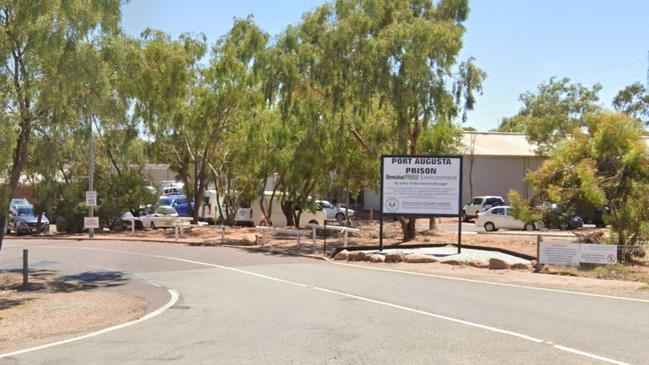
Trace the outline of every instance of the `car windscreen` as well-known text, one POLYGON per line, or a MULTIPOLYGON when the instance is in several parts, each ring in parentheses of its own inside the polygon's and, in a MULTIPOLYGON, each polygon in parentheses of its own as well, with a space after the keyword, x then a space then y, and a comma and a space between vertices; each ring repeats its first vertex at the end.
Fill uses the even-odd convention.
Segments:
POLYGON ((165 198, 161 198, 159 201, 159 205, 162 206, 171 206, 173 201, 173 199, 165 198))
POLYGON ((34 216, 33 209, 34 208, 27 206, 23 206, 25 207, 18 207, 17 210, 17 215, 20 216, 34 216))
POLYGON ((168 215, 177 214, 176 210, 172 207, 168 206, 161 206, 157 209, 157 213, 160 214, 168 215))

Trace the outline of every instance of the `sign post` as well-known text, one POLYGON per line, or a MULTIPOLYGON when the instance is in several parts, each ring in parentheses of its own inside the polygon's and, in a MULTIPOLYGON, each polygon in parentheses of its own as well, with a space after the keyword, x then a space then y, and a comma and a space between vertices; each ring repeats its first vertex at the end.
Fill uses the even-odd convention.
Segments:
POLYGON ((381 159, 381 209, 379 242, 380 250, 383 250, 383 222, 384 216, 399 216, 432 218, 441 217, 457 217, 459 221, 458 228, 458 253, 461 253, 461 236, 462 182, 463 160, 461 156, 432 156, 410 155, 383 155, 381 159))

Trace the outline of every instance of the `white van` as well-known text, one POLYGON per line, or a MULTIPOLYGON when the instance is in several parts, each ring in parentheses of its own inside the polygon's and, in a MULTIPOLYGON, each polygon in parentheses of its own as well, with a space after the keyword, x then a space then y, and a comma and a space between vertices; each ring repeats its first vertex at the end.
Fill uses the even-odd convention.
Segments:
MULTIPOLYGON (((264 218, 260 208, 259 207, 259 198, 252 200, 251 205, 244 205, 238 210, 235 222, 240 225, 261 225, 264 218)), ((271 220, 274 227, 283 227, 287 225, 286 218, 282 210, 281 203, 281 193, 276 192, 273 201, 271 216, 271 220)), ((326 214, 319 206, 314 213, 307 209, 303 210, 300 217, 300 227, 304 226, 309 223, 324 224, 326 218, 326 214)), ((264 194, 265 203, 269 200, 272 192, 267 190, 264 194)))
MULTIPOLYGON (((200 206, 199 211, 199 216, 202 220, 206 220, 210 218, 216 221, 220 217, 219 206, 219 202, 217 202, 217 191, 213 189, 208 189, 204 191, 203 199, 200 206)), ((219 199, 222 211, 224 216, 226 215, 225 206, 223 203, 223 199, 222 195, 219 199)))

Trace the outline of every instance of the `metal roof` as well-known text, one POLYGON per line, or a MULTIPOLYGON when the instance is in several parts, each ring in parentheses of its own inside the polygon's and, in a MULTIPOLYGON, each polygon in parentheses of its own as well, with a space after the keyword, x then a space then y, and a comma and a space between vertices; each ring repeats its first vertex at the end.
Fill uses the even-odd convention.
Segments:
POLYGON ((492 132, 483 132, 465 131, 462 138, 463 146, 462 151, 464 155, 471 155, 471 146, 473 146, 473 155, 492 156, 532 157, 536 156, 535 152, 535 146, 528 142, 524 134, 516 133, 492 132))

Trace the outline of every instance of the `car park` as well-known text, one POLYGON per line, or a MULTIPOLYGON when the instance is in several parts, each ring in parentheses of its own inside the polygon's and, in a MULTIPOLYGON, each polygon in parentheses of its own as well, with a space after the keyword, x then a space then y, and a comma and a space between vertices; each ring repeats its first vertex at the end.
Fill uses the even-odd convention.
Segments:
POLYGON ((478 213, 487 211, 489 209, 496 206, 504 206, 505 202, 503 198, 499 196, 477 196, 473 197, 469 203, 463 207, 463 211, 462 215, 463 221, 467 222, 478 217, 478 213))
POLYGON ((538 228, 535 223, 526 223, 514 218, 511 214, 511 206, 497 206, 489 209, 485 212, 478 213, 478 217, 475 222, 477 226, 482 227, 489 232, 496 231, 500 229, 534 230, 538 228))
POLYGON ((171 228, 178 219, 179 215, 173 207, 169 206, 160 206, 156 207, 151 207, 149 211, 147 211, 145 215, 140 216, 140 220, 143 227, 148 228, 156 229, 161 228, 171 228))
POLYGON ((318 206, 321 209, 325 212, 327 220, 333 220, 342 221, 346 220, 346 215, 348 214, 350 218, 354 217, 356 213, 354 209, 346 209, 338 204, 339 205, 335 205, 326 200, 316 200, 315 202, 318 206))
POLYGON ((17 235, 22 234, 45 233, 49 232, 49 221, 45 214, 41 215, 40 225, 38 222, 38 218, 34 213, 33 206, 29 204, 25 204, 26 200, 22 201, 16 201, 10 206, 6 228, 6 233, 14 233, 17 235))

